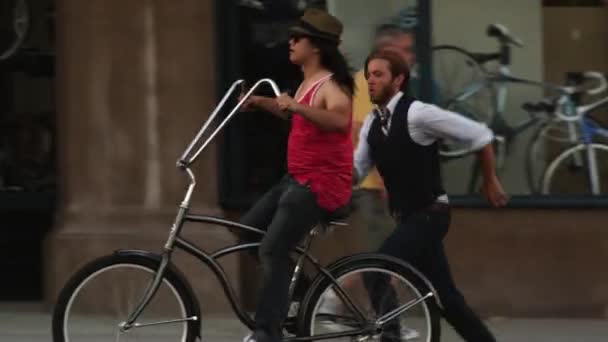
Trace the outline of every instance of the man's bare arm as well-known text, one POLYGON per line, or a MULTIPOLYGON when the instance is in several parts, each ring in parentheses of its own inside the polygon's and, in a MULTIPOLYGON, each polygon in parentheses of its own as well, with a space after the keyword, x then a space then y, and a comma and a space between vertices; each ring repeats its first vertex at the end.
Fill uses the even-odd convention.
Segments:
POLYGON ((504 206, 508 201, 508 196, 504 191, 501 184, 496 175, 495 162, 495 158, 492 144, 490 143, 483 147, 480 151, 477 152, 477 157, 480 161, 483 175, 483 180, 482 191, 491 204, 496 207, 504 206))
POLYGON ((275 98, 260 96, 253 95, 249 97, 249 99, 245 102, 244 109, 248 111, 251 107, 255 107, 265 111, 269 112, 278 117, 285 120, 289 119, 288 113, 281 110, 278 105, 275 98))

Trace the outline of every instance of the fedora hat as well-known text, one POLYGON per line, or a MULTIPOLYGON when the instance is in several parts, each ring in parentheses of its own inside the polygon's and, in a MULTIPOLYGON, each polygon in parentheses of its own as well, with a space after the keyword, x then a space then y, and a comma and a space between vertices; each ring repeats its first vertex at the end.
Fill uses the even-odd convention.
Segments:
POLYGON ((341 42, 340 37, 343 30, 343 25, 337 18, 322 10, 312 8, 314 9, 307 9, 297 24, 289 28, 289 33, 301 34, 313 37, 315 37, 331 41, 337 44, 341 42))

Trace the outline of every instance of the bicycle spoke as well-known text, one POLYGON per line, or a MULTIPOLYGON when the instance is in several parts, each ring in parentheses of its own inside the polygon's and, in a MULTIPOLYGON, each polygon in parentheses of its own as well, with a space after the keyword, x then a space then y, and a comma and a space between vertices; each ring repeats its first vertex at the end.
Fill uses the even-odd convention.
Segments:
POLYGON ((406 311, 418 304, 433 296, 434 295, 430 292, 425 295, 426 296, 411 301, 405 304, 382 316, 376 320, 376 324, 383 325, 389 321, 397 317, 406 311))
POLYGON ((367 332, 354 337, 354 339, 363 341, 371 338, 383 331, 383 338, 387 338, 391 334, 400 334, 402 329, 415 331, 415 334, 421 335, 421 341, 430 341, 430 320, 427 307, 426 300, 432 297, 433 293, 420 294, 417 289, 400 276, 381 269, 373 268, 371 269, 361 269, 339 276, 336 280, 349 299, 359 307, 364 315, 364 320, 356 319, 344 301, 329 287, 321 294, 314 309, 311 321, 311 333, 316 338, 331 333, 352 334, 353 329, 367 329, 367 332))

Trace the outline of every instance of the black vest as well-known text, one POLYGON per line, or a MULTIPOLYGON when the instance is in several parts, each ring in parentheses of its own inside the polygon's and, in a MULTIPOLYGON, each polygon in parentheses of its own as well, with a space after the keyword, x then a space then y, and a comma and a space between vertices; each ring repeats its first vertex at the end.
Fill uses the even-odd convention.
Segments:
POLYGON ((389 196, 390 209, 393 214, 405 215, 428 206, 434 202, 438 196, 445 193, 442 184, 437 142, 427 146, 420 145, 413 141, 409 133, 408 122, 408 111, 415 99, 404 94, 398 103, 392 116, 389 133, 385 135, 382 131, 380 120, 376 117, 372 122, 368 135, 368 143, 370 147, 371 155, 379 172, 383 179, 389 196))

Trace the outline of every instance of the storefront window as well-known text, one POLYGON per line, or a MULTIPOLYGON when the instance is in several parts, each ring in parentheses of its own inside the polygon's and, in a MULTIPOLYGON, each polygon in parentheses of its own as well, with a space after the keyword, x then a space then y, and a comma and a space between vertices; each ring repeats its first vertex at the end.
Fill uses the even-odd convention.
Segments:
MULTIPOLYGON (((299 80, 298 72, 287 60, 287 28, 308 7, 324 8, 344 22, 342 49, 353 69, 360 92, 355 96, 355 105, 361 101, 369 103, 365 81, 361 72, 365 60, 384 31, 398 32, 395 45, 407 55, 411 70, 410 92, 413 96, 488 125, 497 137, 494 143, 498 173, 505 189, 513 198, 511 205, 543 205, 557 203, 561 205, 602 203, 608 190, 608 138, 600 128, 608 119, 608 103, 585 115, 577 114, 577 108, 608 98, 608 93, 599 88, 608 69, 607 9, 604 1, 526 1, 508 2, 493 0, 484 2, 439 0, 424 2, 412 0, 350 0, 294 1, 241 1, 239 6, 239 50, 238 71, 233 78, 244 77, 250 82, 263 77, 276 78, 283 90, 293 92, 299 80), (581 94, 564 93, 564 86, 580 88, 581 94)), ((248 117, 249 122, 229 139, 251 139, 235 148, 234 140, 227 141, 245 157, 238 169, 250 172, 231 183, 254 197, 279 177, 284 170, 284 150, 275 148, 268 154, 268 146, 284 146, 289 127, 276 124, 274 118, 248 117), (252 128, 264 126, 263 120, 268 120, 268 125, 279 125, 272 139, 257 137, 252 128)), ((444 184, 454 204, 486 203, 481 196, 482 173, 474 151, 455 141, 443 140, 440 144, 444 184)), ((234 167, 225 173, 234 173, 234 167)))
MULTIPOLYGON (((433 0, 433 42, 432 57, 434 81, 438 89, 437 103, 441 106, 487 124, 499 139, 495 145, 499 175, 507 193, 539 199, 559 197, 566 201, 574 197, 602 198, 608 191, 608 150, 605 146, 607 136, 592 128, 608 114, 608 104, 587 115, 577 114, 576 107, 592 103, 608 96, 605 91, 595 95, 585 94, 571 96, 555 88, 567 85, 576 86, 583 90, 597 88, 608 69, 608 32, 605 25, 608 13, 598 2, 577 4, 581 6, 600 5, 595 7, 577 7, 576 1, 566 5, 576 7, 543 7, 543 1, 508 2, 494 1, 463 1, 433 0), (584 74, 590 71, 600 72, 594 77, 584 74), (587 133, 590 139, 586 143, 584 138, 587 133)), ((446 141, 442 146, 444 180, 451 194, 473 195, 479 193, 481 185, 481 173, 473 153, 467 153, 467 146, 446 141)), ((555 2, 545 2, 549 5, 560 5, 555 2)))

